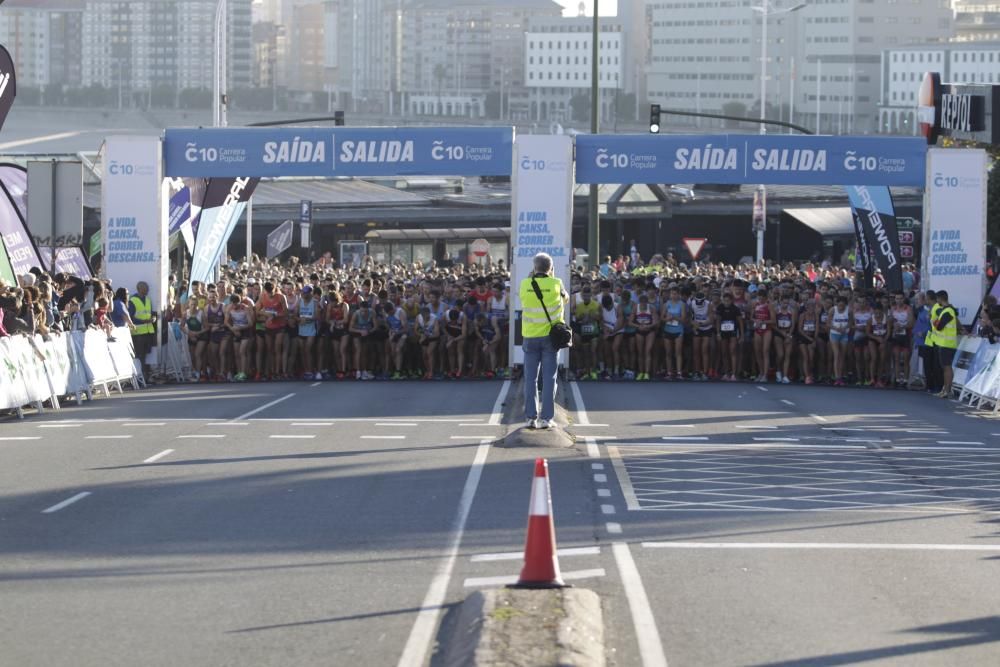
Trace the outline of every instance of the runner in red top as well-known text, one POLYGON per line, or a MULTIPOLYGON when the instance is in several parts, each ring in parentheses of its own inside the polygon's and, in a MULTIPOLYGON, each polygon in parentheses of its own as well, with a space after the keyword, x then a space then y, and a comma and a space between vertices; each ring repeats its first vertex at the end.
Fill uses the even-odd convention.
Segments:
POLYGON ((264 285, 264 291, 258 303, 258 320, 264 322, 265 332, 265 341, 267 352, 267 361, 270 365, 270 375, 273 380, 281 377, 283 361, 287 335, 288 311, 287 302, 283 294, 275 293, 273 283, 267 281, 264 285))
POLYGON ((755 359, 760 373, 757 378, 757 382, 767 382, 770 369, 770 354, 775 323, 775 312, 768 299, 768 293, 761 288, 757 293, 757 299, 753 308, 754 346, 755 359))

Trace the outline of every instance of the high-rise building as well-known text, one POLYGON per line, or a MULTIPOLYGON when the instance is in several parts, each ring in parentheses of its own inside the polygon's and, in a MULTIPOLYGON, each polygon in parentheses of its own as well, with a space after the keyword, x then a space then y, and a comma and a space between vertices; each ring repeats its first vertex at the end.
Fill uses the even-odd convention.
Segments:
MULTIPOLYGON (((213 62, 215 50, 214 22, 217 0, 178 0, 171 2, 152 0, 86 0, 83 18, 82 81, 84 86, 97 85, 121 90, 125 99, 143 98, 158 89, 180 91, 186 89, 209 90, 213 88, 213 62)), ((227 83, 229 89, 249 87, 252 81, 251 0, 228 0, 227 83)))
POLYGON ((10 52, 15 64, 19 86, 23 87, 43 89, 49 86, 78 87, 81 81, 82 24, 84 5, 84 0, 8 0, 0 10, 0 41, 10 52))
POLYGON ((1000 2, 979 0, 955 0, 954 8, 955 12, 954 39, 961 42, 970 41, 995 41, 1000 40, 1000 2))
MULTIPOLYGON (((810 2, 796 12, 782 12, 799 4, 796 0, 772 1, 768 26, 766 107, 768 117, 793 122, 824 133, 865 133, 877 130, 881 52, 886 47, 949 39, 953 21, 950 0, 846 0, 839 2, 810 2)), ((719 113, 728 111, 757 118, 759 108, 762 24, 758 0, 651 0, 649 4, 652 22, 648 84, 648 98, 666 108, 719 113)))

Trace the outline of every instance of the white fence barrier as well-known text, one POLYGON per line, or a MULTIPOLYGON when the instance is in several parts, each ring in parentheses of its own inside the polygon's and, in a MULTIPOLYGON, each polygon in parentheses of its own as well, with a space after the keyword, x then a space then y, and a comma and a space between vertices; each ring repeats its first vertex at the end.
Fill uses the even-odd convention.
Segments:
POLYGON ((40 336, 29 337, 20 335, 0 338, 0 409, 15 409, 19 411, 23 406, 32 405, 42 411, 45 401, 58 410, 61 397, 74 396, 79 403, 84 395, 90 397, 94 388, 101 388, 108 394, 110 384, 121 391, 121 382, 130 382, 135 389, 141 385, 141 379, 136 372, 131 336, 127 328, 114 329, 112 342, 105 333, 97 330, 52 334, 47 341, 40 336))
POLYGON ((960 401, 981 409, 992 407, 992 412, 996 413, 1000 412, 1000 343, 990 344, 987 339, 975 337, 965 337, 960 342, 961 353, 957 354, 953 366, 956 380, 960 373, 962 380, 960 384, 956 381, 954 388, 960 401))

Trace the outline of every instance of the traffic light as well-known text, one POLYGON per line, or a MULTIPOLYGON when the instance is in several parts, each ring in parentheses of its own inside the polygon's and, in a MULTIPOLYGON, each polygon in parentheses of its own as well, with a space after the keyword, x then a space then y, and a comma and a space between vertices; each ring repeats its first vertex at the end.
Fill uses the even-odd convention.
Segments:
POLYGON ((334 112, 334 120, 335 126, 344 126, 345 122, 344 111, 339 110, 334 112))
POLYGON ((651 104, 650 111, 650 120, 649 129, 650 133, 657 134, 660 130, 660 122, 661 108, 659 104, 651 104))

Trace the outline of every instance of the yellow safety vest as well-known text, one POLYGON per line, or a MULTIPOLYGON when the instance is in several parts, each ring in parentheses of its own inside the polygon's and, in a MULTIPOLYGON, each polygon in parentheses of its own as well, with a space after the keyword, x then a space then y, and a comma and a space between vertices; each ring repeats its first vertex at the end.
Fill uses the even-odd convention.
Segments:
POLYGON ((956 349, 958 346, 958 332, 957 311, 951 305, 940 308, 938 315, 938 320, 946 312, 951 312, 952 316, 951 320, 945 325, 943 329, 935 331, 935 345, 939 347, 950 349, 956 349))
POLYGON ((154 334, 155 330, 152 321, 152 305, 148 296, 142 299, 137 295, 133 295, 130 299, 130 303, 134 306, 135 312, 133 319, 135 325, 134 332, 135 335, 149 334, 154 334))
POLYGON ((936 345, 935 341, 937 332, 936 332, 935 327, 939 314, 941 306, 935 303, 930 310, 930 323, 931 325, 925 337, 925 347, 933 347, 936 345))
MULTIPOLYGON (((549 336, 551 326, 544 310, 532 286, 532 277, 522 279, 519 289, 522 311, 522 335, 526 338, 537 338, 549 336)), ((553 277, 534 277, 544 298, 544 304, 553 323, 564 321, 563 285, 560 279, 553 277)))

